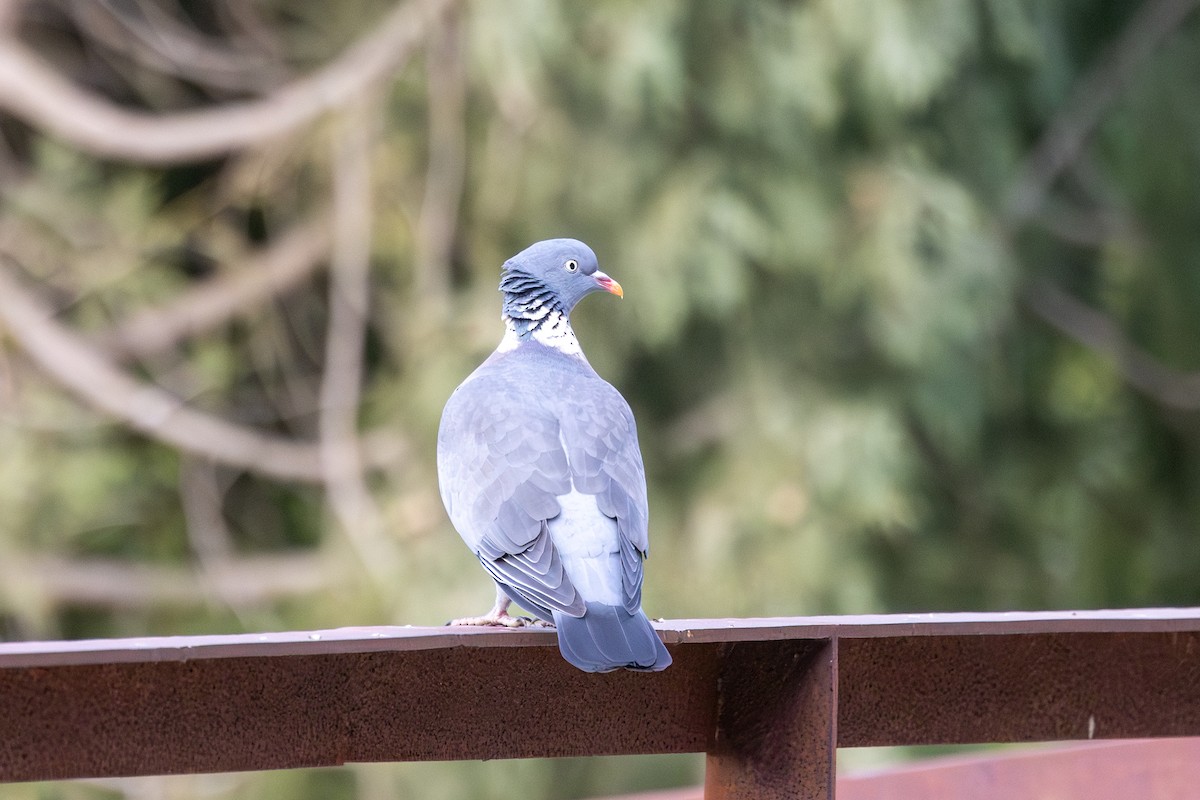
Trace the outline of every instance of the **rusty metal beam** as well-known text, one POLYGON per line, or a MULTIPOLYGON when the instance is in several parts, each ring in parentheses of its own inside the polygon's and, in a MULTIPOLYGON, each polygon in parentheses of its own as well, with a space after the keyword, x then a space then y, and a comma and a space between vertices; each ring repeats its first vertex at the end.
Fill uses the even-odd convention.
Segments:
POLYGON ((1058 800, 1129 800, 1136 797, 1157 800, 1189 800, 1196 797, 1200 779, 1200 737, 1052 746, 1031 751, 943 757, 884 770, 874 774, 841 777, 837 784, 839 800, 906 800, 910 798, 968 798, 972 800, 1008 800, 1012 798, 1054 798, 1058 800))
POLYGON ((1173 632, 1053 633, 842 640, 841 645, 840 745, 847 746, 949 744, 1183 736, 1200 734, 1200 631, 1173 632))
POLYGON ((771 642, 739 642, 725 645, 722 651, 717 726, 706 760, 705 797, 714 800, 739 798, 833 800, 837 738, 837 644, 831 640, 783 640, 771 642))
MULTIPOLYGON (((1156 800, 1194 800, 1200 781, 1200 738, 1176 738, 1043 746, 1024 749, 930 758, 868 772, 839 775, 836 786, 838 800, 908 800, 918 798, 989 800, 1008 800, 1012 798, 1053 798, 1057 800, 1128 800, 1132 798, 1152 798, 1156 800)), ((702 786, 591 799, 596 800, 703 800, 705 792, 702 786)))
POLYGON ((370 628, 254 635, 0 644, 0 781, 283 768, 363 761, 462 759, 633 753, 709 752, 709 795, 830 797, 834 747, 855 745, 1200 735, 1200 609, 1137 611, 673 621, 659 626, 676 664, 663 673, 586 675, 558 657, 552 632, 431 628, 370 628))
POLYGON ((234 647, 258 654, 210 658, 186 650, 150 649, 138 660, 0 669, 0 779, 10 781, 63 778, 253 770, 385 761, 512 758, 598 754, 700 752, 706 749, 715 726, 717 645, 688 648, 675 655, 680 668, 654 674, 625 672, 588 676, 565 663, 544 635, 536 646, 430 647, 371 648, 365 652, 331 652, 312 642, 313 655, 279 654, 247 644, 234 647))

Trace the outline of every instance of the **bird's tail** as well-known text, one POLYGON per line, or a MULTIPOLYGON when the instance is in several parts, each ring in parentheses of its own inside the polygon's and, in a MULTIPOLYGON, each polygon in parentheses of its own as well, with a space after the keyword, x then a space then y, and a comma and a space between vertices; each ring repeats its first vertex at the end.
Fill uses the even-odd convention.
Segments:
POLYGON ((561 653, 568 662, 587 672, 607 672, 622 668, 644 671, 658 671, 670 666, 672 659, 644 613, 640 609, 632 615, 624 607, 587 602, 585 615, 578 618, 557 611, 553 613, 561 653))

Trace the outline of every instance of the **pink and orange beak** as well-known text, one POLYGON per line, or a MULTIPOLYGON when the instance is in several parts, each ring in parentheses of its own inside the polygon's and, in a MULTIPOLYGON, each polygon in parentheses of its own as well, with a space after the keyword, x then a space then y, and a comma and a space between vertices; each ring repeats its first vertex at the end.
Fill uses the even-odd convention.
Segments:
POLYGON ((601 271, 597 270, 591 276, 602 289, 623 299, 623 289, 619 283, 601 271))

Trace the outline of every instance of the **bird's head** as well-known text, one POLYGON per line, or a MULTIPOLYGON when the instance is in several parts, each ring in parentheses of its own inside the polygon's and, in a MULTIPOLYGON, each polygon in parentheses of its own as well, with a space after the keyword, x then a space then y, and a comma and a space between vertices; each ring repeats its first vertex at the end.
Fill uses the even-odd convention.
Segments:
POLYGON ((535 243, 511 258, 504 265, 504 274, 499 288, 510 299, 547 294, 567 313, 585 296, 596 291, 606 291, 623 298, 623 290, 617 282, 599 270, 595 253, 585 244, 575 239, 552 239, 535 243))

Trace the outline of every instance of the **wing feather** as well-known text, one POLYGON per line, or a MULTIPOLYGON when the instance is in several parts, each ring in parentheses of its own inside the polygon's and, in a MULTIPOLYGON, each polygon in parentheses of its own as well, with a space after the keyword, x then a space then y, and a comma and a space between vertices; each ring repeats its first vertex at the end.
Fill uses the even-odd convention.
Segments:
POLYGON ((622 592, 626 609, 633 614, 640 606, 644 559, 648 553, 648 506, 643 465, 632 413, 623 397, 609 384, 597 378, 589 392, 573 396, 574 403, 563 418, 564 437, 570 448, 572 475, 577 490, 595 495, 600 512, 618 521, 622 573, 622 592))

